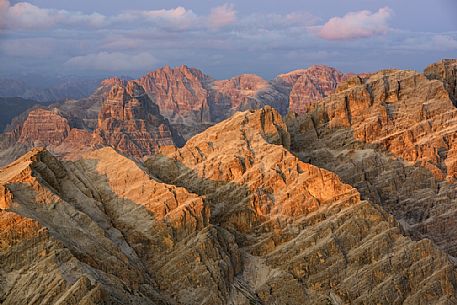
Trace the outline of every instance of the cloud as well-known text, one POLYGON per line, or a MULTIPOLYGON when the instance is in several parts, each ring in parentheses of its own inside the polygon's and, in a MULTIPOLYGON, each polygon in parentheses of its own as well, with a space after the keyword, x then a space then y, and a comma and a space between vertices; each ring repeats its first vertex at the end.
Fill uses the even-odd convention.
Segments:
POLYGON ((213 8, 208 18, 208 24, 210 28, 212 28, 217 29, 225 26, 230 25, 236 22, 236 12, 233 5, 231 4, 224 4, 224 5, 213 8))
POLYGON ((287 14, 284 18, 287 24, 296 25, 300 25, 309 26, 314 25, 318 20, 319 22, 319 18, 306 11, 302 12, 294 12, 287 14))
POLYGON ((194 12, 183 7, 180 6, 173 9, 169 9, 137 11, 130 11, 124 12, 116 16, 112 17, 112 22, 131 22, 136 23, 139 21, 152 23, 160 27, 175 27, 179 29, 186 29, 198 24, 199 20, 198 16, 194 12))
MULTIPOLYGON (((453 38, 450 34, 439 34, 423 33, 420 35, 406 38, 404 41, 400 42, 397 48, 401 50, 418 51, 430 51, 434 52, 441 51, 439 52, 448 51, 453 51, 457 50, 457 35, 455 33, 453 38)), ((411 34, 408 35, 411 36, 411 34)))
POLYGON ((23 38, 19 39, 9 39, 0 41, 0 51, 4 54, 8 56, 17 57, 23 57, 44 58, 48 57, 52 55, 55 48, 55 41, 49 38, 23 38))
POLYGON ((135 71, 151 69, 157 62, 157 58, 146 52, 135 54, 129 54, 117 52, 100 52, 81 56, 77 56, 70 59, 65 63, 66 66, 81 69, 105 71, 109 72, 128 71, 135 71))
POLYGON ((48 9, 44 9, 27 2, 20 2, 12 6, 9 1, 0 0, 0 15, 2 21, 0 21, 0 28, 5 28, 15 30, 29 29, 29 30, 50 28, 59 25, 66 25, 70 26, 79 25, 94 27, 100 27, 106 24, 107 17, 97 13, 89 14, 84 14, 80 12, 62 10, 48 9))
POLYGON ((147 25, 151 25, 160 28, 179 30, 185 30, 199 27, 204 28, 205 22, 209 26, 220 27, 234 21, 234 11, 232 5, 226 5, 213 9, 212 13, 209 17, 199 16, 195 14, 192 10, 179 6, 171 9, 149 10, 134 10, 124 11, 117 15, 111 16, 106 16, 98 13, 86 14, 76 11, 72 11, 40 8, 28 2, 19 2, 12 6, 8 0, 0 0, 0 29, 15 30, 28 30, 30 31, 65 27, 94 28, 110 28, 147 25))
POLYGON ((394 12, 388 7, 384 7, 373 13, 367 10, 347 13, 344 17, 333 17, 319 30, 318 35, 322 38, 328 40, 345 40, 365 38, 380 35, 387 33, 389 29, 388 21, 394 12))
POLYGON ((436 48, 438 50, 457 50, 457 39, 447 35, 435 35, 432 40, 430 44, 436 48))

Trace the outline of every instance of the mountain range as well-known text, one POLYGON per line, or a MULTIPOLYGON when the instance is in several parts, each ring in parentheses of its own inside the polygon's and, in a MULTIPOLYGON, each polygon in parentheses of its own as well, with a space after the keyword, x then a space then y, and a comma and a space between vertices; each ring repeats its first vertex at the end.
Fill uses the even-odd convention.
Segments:
POLYGON ((457 298, 457 108, 457 60, 442 60, 427 67, 424 72, 391 69, 361 74, 344 74, 327 66, 314 66, 279 75, 270 82, 252 74, 244 74, 228 80, 215 80, 196 68, 166 66, 135 80, 105 79, 90 96, 45 106, 20 109, 1 135, 0 152, 0 243, 0 304, 265 304, 457 304, 457 298))

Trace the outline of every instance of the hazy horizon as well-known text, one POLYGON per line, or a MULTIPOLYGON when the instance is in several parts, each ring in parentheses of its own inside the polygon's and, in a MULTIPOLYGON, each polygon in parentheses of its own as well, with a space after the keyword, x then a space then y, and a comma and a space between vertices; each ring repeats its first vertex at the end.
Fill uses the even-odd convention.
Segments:
POLYGON ((124 75, 134 78, 165 65, 178 66, 183 64, 197 68, 217 79, 222 79, 245 73, 254 73, 271 80, 275 75, 317 64, 332 66, 344 72, 370 72, 387 68, 411 69, 421 71, 429 64, 443 58, 457 58, 457 22, 455 18, 457 4, 452 0, 430 1, 420 0, 411 5, 411 1, 348 0, 343 3, 337 0, 311 1, 258 1, 153 1, 135 0, 119 3, 108 1, 31 0, 26 2, 0 0, 0 77, 20 78, 40 75, 46 78, 72 75, 97 78, 124 75))

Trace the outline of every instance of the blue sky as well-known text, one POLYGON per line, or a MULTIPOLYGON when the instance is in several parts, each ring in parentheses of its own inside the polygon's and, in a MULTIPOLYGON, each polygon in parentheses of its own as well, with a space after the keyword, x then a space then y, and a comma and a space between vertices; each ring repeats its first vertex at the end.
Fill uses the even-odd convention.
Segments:
POLYGON ((315 64, 327 64, 348 72, 365 72, 394 67, 421 70, 428 64, 442 58, 457 58, 457 0, 386 0, 335 0, 303 1, 295 0, 229 1, 119 0, 76 1, 64 0, 32 0, 25 2, 0 0, 0 76, 14 77, 26 73, 38 73, 44 75, 63 75, 68 74, 102 76, 117 75, 136 76, 166 64, 174 66, 184 64, 197 67, 217 78, 224 78, 248 72, 271 78, 277 74, 315 64))

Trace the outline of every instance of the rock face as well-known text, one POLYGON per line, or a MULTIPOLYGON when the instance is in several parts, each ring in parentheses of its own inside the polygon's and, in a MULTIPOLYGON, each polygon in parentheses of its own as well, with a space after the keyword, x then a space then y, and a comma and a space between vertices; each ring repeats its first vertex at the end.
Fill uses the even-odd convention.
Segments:
POLYGON ((442 82, 434 80, 428 80, 425 76, 413 71, 388 70, 380 72, 364 79, 355 77, 342 84, 334 95, 309 107, 309 113, 301 116, 289 115, 287 122, 292 135, 292 148, 301 159, 336 172, 346 182, 358 188, 363 197, 381 205, 401 222, 406 231, 416 239, 429 238, 452 256, 457 256, 456 203, 456 146, 455 135, 457 128, 457 112, 442 82))
POLYGON ((259 109, 268 105, 273 107, 283 114, 287 113, 288 101, 288 97, 276 90, 271 83, 254 74, 243 74, 228 80, 213 81, 211 88, 210 102, 212 122, 218 122, 232 115, 237 111, 243 111, 251 109, 259 109))
POLYGON ((187 125, 200 124, 207 124, 212 122, 209 110, 207 84, 211 81, 210 77, 204 74, 199 70, 184 65, 176 68, 165 67, 154 71, 139 79, 138 83, 143 86, 146 92, 152 100, 159 108, 162 115, 167 118, 174 124, 183 124, 187 125))
POLYGON ((98 125, 98 116, 103 102, 108 96, 113 86, 120 86, 125 85, 125 82, 119 78, 113 77, 102 81, 99 86, 90 96, 77 100, 68 100, 58 106, 59 109, 69 121, 72 127, 72 128, 87 129, 91 131, 95 130, 98 125))
POLYGON ((328 95, 335 89, 343 74, 332 68, 324 66, 314 66, 304 70, 299 70, 278 76, 274 81, 269 82, 254 74, 243 74, 228 80, 214 80, 197 69, 184 66, 173 68, 167 66, 150 73, 138 80, 150 97, 159 107, 161 113, 188 138, 202 131, 211 125, 229 117, 237 111, 243 111, 251 109, 259 109, 268 105, 274 107, 282 114, 286 114, 290 107, 294 111, 303 108, 300 102, 310 103, 328 95))
POLYGON ((457 59, 444 59, 427 67, 424 72, 427 78, 432 79, 438 80, 442 81, 445 87, 448 92, 450 97, 455 105, 457 105, 457 59))
POLYGON ((283 88, 283 91, 287 92, 289 96, 289 111, 297 113, 303 113, 306 109, 306 105, 313 103, 329 95, 334 92, 338 84, 343 80, 344 74, 336 69, 327 66, 319 65, 314 65, 307 69, 295 70, 288 73, 279 75, 274 81, 275 85, 283 88))
POLYGON ((158 107, 152 103, 142 87, 134 81, 130 81, 125 85, 114 85, 102 106, 99 115, 96 133, 101 139, 102 144, 108 145, 126 154, 137 157, 141 157, 152 154, 157 150, 159 146, 165 146, 177 144, 181 144, 183 140, 169 127, 168 121, 161 116, 158 107))
POLYGON ((167 120, 160 115, 158 107, 148 98, 142 87, 133 81, 125 82, 115 78, 104 82, 94 94, 85 101, 69 101, 60 107, 46 109, 38 108, 33 110, 9 126, 0 139, 0 164, 4 165, 16 158, 32 147, 44 146, 54 153, 71 158, 85 151, 106 146, 110 146, 127 155, 137 159, 154 153, 159 146, 182 145, 184 140, 170 125, 167 120), (93 121, 95 113, 98 117, 95 126, 93 121))
POLYGON ((141 255, 152 255, 171 246, 168 242, 170 234, 177 233, 182 239, 186 232, 203 225, 196 222, 205 218, 201 199, 178 188, 155 182, 132 162, 108 148, 97 153, 92 153, 79 162, 64 165, 46 151, 35 149, 0 172, 2 192, 0 222, 2 226, 0 256, 2 260, 0 298, 4 304, 177 304, 159 293, 158 284, 149 270, 157 271, 158 266, 147 265, 148 261, 139 256, 133 247, 154 246, 158 248, 141 249, 141 255), (142 195, 140 187, 147 188, 142 201, 133 202, 127 193, 142 195), (188 220, 185 228, 174 228, 175 218, 188 220), (142 218, 142 223, 129 219, 128 209, 136 210, 135 215, 142 218), (136 181, 127 188, 123 179, 130 176, 136 181), (141 243, 145 238, 149 238, 154 233, 155 244, 141 243), (122 235, 127 232, 131 233, 128 242, 122 235), (185 213, 194 213, 187 217, 185 213), (195 219, 195 226, 190 222, 195 219))
POLYGON ((59 115, 58 110, 51 111, 43 109, 37 109, 32 111, 28 114, 27 118, 22 126, 21 132, 18 141, 19 143, 28 144, 32 146, 40 146, 57 145, 61 144, 68 135, 70 130, 70 127, 66 119, 59 115))
POLYGON ((322 114, 321 121, 327 121, 330 127, 350 127, 353 131, 354 138, 359 141, 381 145, 397 156, 407 161, 419 163, 430 170, 439 178, 451 178, 455 177, 454 131, 457 126, 453 123, 457 115, 457 112, 441 82, 428 80, 422 75, 413 71, 387 70, 373 75, 366 80, 356 77, 339 87, 337 93, 320 103, 308 106, 309 111, 316 109, 322 114))

